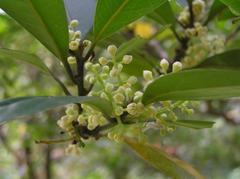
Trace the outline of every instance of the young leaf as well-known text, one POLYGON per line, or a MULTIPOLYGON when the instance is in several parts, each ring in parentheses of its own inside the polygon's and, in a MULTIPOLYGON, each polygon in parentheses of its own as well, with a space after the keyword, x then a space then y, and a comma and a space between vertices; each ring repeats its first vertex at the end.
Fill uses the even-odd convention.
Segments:
POLYGON ((198 65, 195 67, 200 68, 204 68, 227 69, 240 69, 240 59, 239 61, 240 53, 240 49, 234 49, 236 50, 232 50, 219 54, 213 56, 208 58, 198 65))
POLYGON ((89 97, 67 96, 58 96, 56 97, 22 97, 13 99, 9 99, 2 101, 0 101, 0 123, 2 123, 5 121, 13 119, 17 117, 31 115, 38 112, 46 110, 52 108, 73 103, 82 103, 90 105, 97 108, 107 116, 111 115, 112 109, 111 105, 108 101, 95 97, 89 97))
POLYGON ((210 121, 194 120, 178 120, 176 121, 167 121, 167 123, 172 124, 174 126, 180 126, 190 128, 197 129, 212 128, 215 123, 216 122, 210 121))
POLYGON ((240 96, 240 82, 239 78, 240 74, 240 71, 228 70, 224 70, 217 69, 219 70, 207 69, 195 69, 197 70, 192 70, 176 73, 172 73, 159 78, 150 83, 146 89, 142 100, 144 104, 149 104, 153 102, 159 101, 170 100, 199 100, 216 99, 220 99, 240 96))
POLYGON ((159 147, 153 146, 148 144, 140 143, 137 142, 130 139, 125 139, 125 143, 127 143, 139 156, 150 164, 157 169, 162 173, 167 176, 176 179, 185 178, 189 179, 193 178, 198 179, 203 179, 204 177, 200 174, 191 166, 183 161, 180 160, 176 158, 170 156, 164 151, 159 147))
POLYGON ((96 42, 109 36, 123 27, 128 24, 147 14, 148 14, 157 8, 167 0, 113 0, 109 1, 105 0, 98 0, 97 5, 94 24, 94 36, 95 42, 96 42))
POLYGON ((6 0, 0 0, 0 8, 2 9, 32 34, 57 57, 63 61, 65 61, 67 56, 68 50, 68 35, 67 18, 65 12, 63 0, 6 0))
POLYGON ((229 6, 229 7, 234 14, 239 15, 240 15, 240 0, 221 0, 222 2, 228 6, 229 6))
POLYGON ((32 54, 29 54, 24 52, 13 50, 0 48, 0 60, 13 59, 25 62, 30 64, 36 67, 40 70, 46 74, 49 74, 49 71, 46 65, 36 56, 32 54))

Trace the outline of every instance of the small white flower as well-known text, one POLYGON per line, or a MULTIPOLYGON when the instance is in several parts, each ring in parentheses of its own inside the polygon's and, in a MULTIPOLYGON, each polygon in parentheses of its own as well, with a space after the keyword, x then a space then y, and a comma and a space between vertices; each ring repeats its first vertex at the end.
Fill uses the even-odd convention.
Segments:
POLYGON ((135 76, 132 76, 128 78, 127 82, 132 85, 136 84, 138 80, 137 79, 135 76))

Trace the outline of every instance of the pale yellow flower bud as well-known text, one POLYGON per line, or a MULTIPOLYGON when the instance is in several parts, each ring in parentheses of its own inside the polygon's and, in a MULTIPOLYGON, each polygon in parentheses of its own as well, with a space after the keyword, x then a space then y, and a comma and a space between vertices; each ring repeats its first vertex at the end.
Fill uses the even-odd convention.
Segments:
POLYGON ((105 90, 108 92, 112 92, 114 88, 114 85, 110 83, 107 83, 105 87, 105 90))
POLYGON ((112 57, 116 55, 117 51, 117 47, 114 45, 109 45, 107 49, 108 52, 112 57))
POLYGON ((124 102, 125 98, 125 96, 123 94, 119 93, 118 93, 113 96, 115 97, 113 97, 116 102, 121 104, 122 103, 124 102))
POLYGON ((169 63, 166 59, 162 59, 160 62, 160 66, 163 72, 166 73, 167 73, 167 72, 169 68, 169 63))
POLYGON ((72 20, 70 23, 70 27, 75 28, 76 28, 79 24, 78 20, 72 20))
POLYGON ((174 64, 173 62, 173 67, 172 71, 173 73, 178 72, 182 70, 182 63, 180 62, 175 62, 174 64))
POLYGON ((71 56, 67 58, 68 63, 71 64, 76 64, 76 57, 71 56))
POLYGON ((79 46, 79 42, 75 40, 76 41, 71 41, 69 44, 69 49, 73 51, 74 51, 78 50, 79 46))
POLYGON ((108 64, 108 62, 107 58, 103 57, 100 57, 99 59, 99 63, 103 66, 108 64))
POLYGON ((122 62, 124 64, 130 64, 132 61, 133 57, 130 55, 124 55, 122 62))
POLYGON ((136 84, 138 80, 137 79, 135 76, 132 76, 128 78, 127 83, 131 84, 132 85, 136 84))
POLYGON ((144 70, 143 72, 143 76, 146 81, 150 81, 153 80, 153 76, 152 72, 148 70, 144 70))

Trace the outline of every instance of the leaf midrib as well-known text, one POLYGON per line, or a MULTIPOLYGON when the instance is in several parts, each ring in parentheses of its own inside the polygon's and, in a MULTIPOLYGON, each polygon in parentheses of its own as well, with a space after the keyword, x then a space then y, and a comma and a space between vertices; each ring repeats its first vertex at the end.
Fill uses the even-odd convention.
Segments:
POLYGON ((185 92, 183 93, 189 92, 201 90, 206 90, 211 89, 211 90, 215 88, 227 88, 225 87, 230 88, 237 87, 239 86, 240 89, 240 85, 234 85, 236 86, 217 87, 202 88, 198 89, 200 88, 190 88, 186 90, 182 89, 184 90, 177 90, 170 92, 164 93, 164 95, 158 95, 150 100, 147 100, 143 103, 148 104, 154 102, 160 97, 166 96, 167 95, 171 95, 175 93, 185 92))
POLYGON ((129 1, 130 0, 126 0, 122 3, 121 7, 120 5, 119 7, 111 17, 108 21, 103 27, 102 29, 98 34, 95 40, 97 42, 101 36, 102 34, 109 25, 115 18, 119 13, 127 4, 129 1))

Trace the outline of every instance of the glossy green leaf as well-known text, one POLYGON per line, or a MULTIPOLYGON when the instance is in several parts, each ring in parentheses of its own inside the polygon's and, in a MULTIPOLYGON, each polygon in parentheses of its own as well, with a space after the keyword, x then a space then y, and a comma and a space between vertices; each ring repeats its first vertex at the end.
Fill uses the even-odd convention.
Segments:
POLYGON ((174 126, 178 126, 190 128, 197 129, 212 128, 215 123, 216 122, 210 121, 194 120, 179 120, 175 121, 168 121, 166 122, 174 126))
POLYGON ((111 115, 112 109, 111 104, 107 101, 106 100, 95 97, 88 97, 68 96, 59 96, 55 97, 23 97, 11 99, 0 101, 0 123, 2 123, 5 121, 13 119, 17 117, 25 116, 29 115, 46 110, 60 106, 65 105, 72 103, 82 103, 90 105, 97 108, 101 111, 107 116, 111 115))
POLYGON ((200 68, 204 68, 227 69, 240 69, 240 49, 236 49, 234 50, 226 51, 226 52, 219 54, 213 56, 208 58, 198 65, 195 67, 200 68))
POLYGON ((42 61, 41 59, 40 59, 36 56, 32 54, 29 54, 24 52, 13 50, 0 48, 0 60, 7 60, 12 59, 22 61, 30 64, 36 67, 43 72, 47 74, 49 74, 49 71, 47 67, 42 61))
POLYGON ((150 84, 149 84, 144 93, 143 99, 143 103, 147 104, 158 101, 173 100, 198 100, 217 99, 221 99, 240 96, 240 82, 239 78, 240 74, 240 71, 220 69, 216 70, 212 69, 197 69, 193 70, 185 71, 177 73, 173 73, 160 77, 155 80, 150 84))
POLYGON ((123 27, 132 22, 145 15, 150 13, 157 8, 167 0, 113 0, 109 1, 105 0, 98 0, 95 17, 94 26, 94 36, 95 42, 96 42, 109 36, 123 27))
POLYGON ((167 25, 171 24, 173 28, 174 24, 175 26, 176 20, 175 16, 173 12, 169 1, 167 1, 163 4, 153 12, 148 15, 151 18, 163 25, 167 25))
POLYGON ((231 9, 234 14, 239 15, 240 15, 240 0, 220 0, 225 4, 231 9))
POLYGON ((54 54, 63 61, 65 61, 67 56, 68 50, 68 32, 67 19, 65 11, 64 4, 62 0, 0 0, 0 6, 3 10, 20 24, 27 30, 31 33, 45 46, 54 54))
POLYGON ((197 179, 203 179, 204 177, 190 165, 185 162, 173 157, 169 155, 159 147, 137 142, 130 139, 125 139, 125 141, 139 156, 150 164, 157 169, 163 174, 174 179, 179 179, 183 178, 190 179, 192 178, 197 179))

